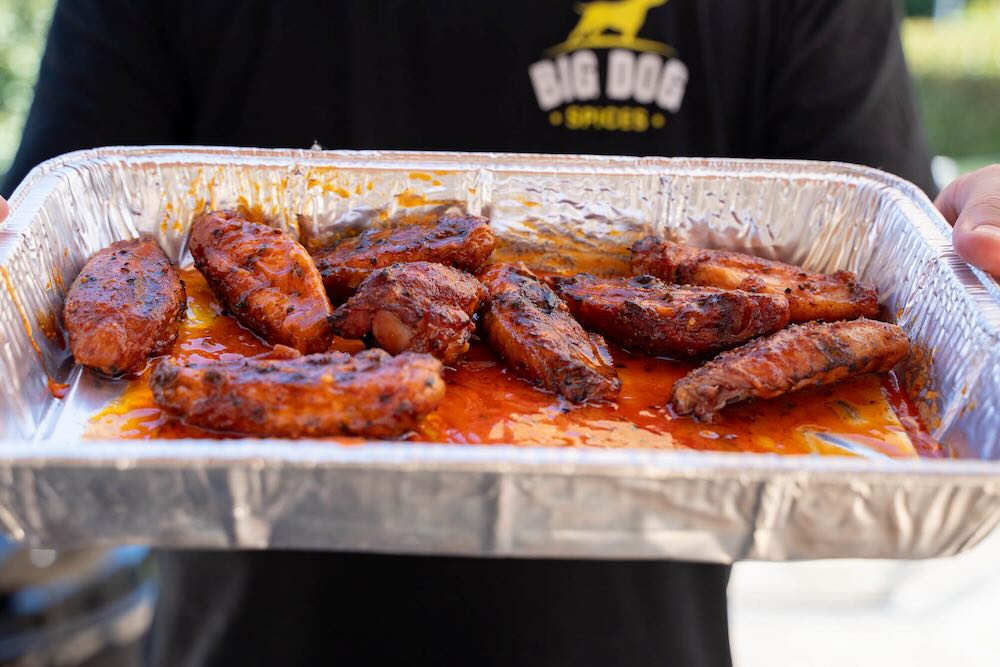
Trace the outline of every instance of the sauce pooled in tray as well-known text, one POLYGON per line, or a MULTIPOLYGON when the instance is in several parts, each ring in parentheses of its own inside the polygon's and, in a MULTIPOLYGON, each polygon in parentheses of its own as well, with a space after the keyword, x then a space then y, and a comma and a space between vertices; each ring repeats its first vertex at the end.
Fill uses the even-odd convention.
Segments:
MULTIPOLYGON (((447 392, 441 405, 407 439, 414 441, 617 448, 681 449, 891 457, 941 456, 941 450, 923 427, 911 402, 893 374, 861 376, 767 400, 751 401, 724 409, 713 424, 674 415, 666 405, 674 382, 698 364, 691 362, 634 355, 612 346, 611 351, 623 386, 618 402, 581 406, 534 387, 509 372, 487 345, 475 340, 468 354, 445 372, 447 392)), ((179 271, 187 287, 187 316, 171 354, 182 360, 237 359, 266 352, 271 347, 227 314, 198 271, 191 266, 179 271)), ((123 394, 91 419, 86 437, 122 439, 237 437, 192 427, 167 416, 154 402, 148 383, 153 361, 142 375, 129 380, 123 394)), ((357 351, 358 341, 341 341, 344 351, 357 351)), ((331 438, 346 444, 362 444, 362 438, 331 438)))

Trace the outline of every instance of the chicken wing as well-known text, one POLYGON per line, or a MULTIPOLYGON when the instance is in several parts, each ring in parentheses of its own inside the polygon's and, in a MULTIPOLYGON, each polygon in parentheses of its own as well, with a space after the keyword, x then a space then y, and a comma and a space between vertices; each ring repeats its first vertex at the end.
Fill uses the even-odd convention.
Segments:
POLYGON ((495 236, 486 218, 468 215, 444 215, 433 224, 411 225, 390 229, 370 229, 314 256, 330 297, 339 302, 347 298, 373 270, 396 263, 423 261, 444 264, 475 273, 485 262, 495 247, 495 236))
POLYGON ((807 272, 796 266, 735 252, 701 249, 648 237, 635 243, 632 248, 632 271, 638 274, 650 274, 670 282, 785 295, 789 301, 791 322, 802 322, 819 319, 830 321, 860 317, 872 317, 878 315, 878 295, 876 287, 859 282, 852 273, 844 271, 828 274, 807 272))
POLYGON ((186 296, 184 286, 174 268, 155 241, 148 239, 134 239, 116 242, 95 254, 85 265, 71 286, 64 305, 64 320, 72 353, 77 362, 109 375, 141 372, 150 356, 166 352, 177 336, 179 324, 186 314, 186 296))
POLYGON ((785 296, 701 287, 681 287, 667 284, 649 275, 630 278, 599 279, 584 272, 575 276, 552 279, 557 294, 565 300, 573 316, 585 327, 628 349, 650 355, 694 356, 735 346, 755 337, 776 331, 788 324, 789 312, 788 302, 785 296))
POLYGON ((167 412, 193 425, 214 430, 266 437, 318 437, 340 435, 375 437, 396 437, 413 428, 421 418, 436 408, 445 394, 441 363, 430 355, 407 353, 394 357, 382 350, 366 350, 353 356, 336 352, 288 358, 287 349, 273 358, 250 358, 235 362, 213 362, 185 365, 173 359, 163 360, 153 372, 150 383, 155 401, 167 412))
POLYGON ((380 346, 393 354, 409 351, 430 353, 445 363, 453 363, 467 351, 475 326, 471 318, 486 295, 485 287, 470 274, 441 264, 425 262, 390 265, 372 272, 360 285, 355 295, 335 311, 333 321, 336 333, 346 338, 360 338, 371 332, 380 346))
POLYGON ((279 230, 249 221, 230 211, 216 211, 201 216, 194 221, 190 236, 189 246, 197 268, 227 307, 241 322, 271 343, 287 345, 305 353, 326 351, 334 334, 330 320, 333 309, 325 292, 320 275, 308 253, 298 242, 279 230))
POLYGON ((481 316, 481 323, 493 348, 519 376, 578 403, 594 400, 614 400, 619 393, 621 385, 605 342, 599 335, 589 334, 573 319, 565 303, 546 285, 541 282, 523 265, 497 264, 486 268, 479 277, 488 290, 487 304, 481 316))
POLYGON ((728 352, 724 352, 708 363, 692 371, 675 383, 671 402, 676 413, 684 415, 693 413, 697 418, 706 418, 727 405, 751 398, 771 398, 809 386, 832 383, 850 376, 888 371, 908 354, 909 345, 905 333, 898 326, 868 319, 829 323, 810 323, 792 326, 768 337, 756 340, 728 352))

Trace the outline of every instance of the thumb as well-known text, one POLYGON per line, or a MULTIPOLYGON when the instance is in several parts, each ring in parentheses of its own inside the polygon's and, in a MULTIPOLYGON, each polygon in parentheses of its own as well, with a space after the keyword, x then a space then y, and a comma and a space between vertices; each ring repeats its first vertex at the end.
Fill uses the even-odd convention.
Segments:
POLYGON ((949 222, 954 223, 953 243, 956 250, 966 261, 981 268, 996 277, 1000 277, 1000 164, 970 174, 953 183, 943 191, 935 203, 949 222))

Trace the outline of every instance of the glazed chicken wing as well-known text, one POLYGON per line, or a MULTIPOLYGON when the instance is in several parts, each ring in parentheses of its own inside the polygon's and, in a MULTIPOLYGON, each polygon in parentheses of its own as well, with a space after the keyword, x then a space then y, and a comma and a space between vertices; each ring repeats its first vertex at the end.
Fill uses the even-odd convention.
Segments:
POLYGON ((317 265, 330 296, 337 302, 346 299, 373 270, 397 263, 423 261, 443 264, 475 273, 485 262, 494 249, 495 236, 486 218, 468 215, 444 215, 433 224, 404 226, 392 229, 372 229, 315 255, 317 265))
POLYGON ((166 352, 177 336, 179 324, 186 312, 186 298, 184 286, 174 268, 155 241, 148 239, 133 239, 114 243, 95 254, 86 264, 71 286, 64 307, 64 320, 72 353, 77 362, 109 375, 141 372, 150 356, 166 352))
POLYGON ((832 383, 850 376, 888 371, 908 354, 907 336, 898 326, 868 319, 849 321, 796 325, 721 354, 711 361, 687 374, 673 386, 672 406, 678 414, 693 414, 699 418, 706 418, 727 405, 751 398, 771 398, 809 386, 832 383))
POLYGON ((298 242, 279 230, 249 221, 232 212, 216 211, 199 217, 193 223, 189 244, 196 266, 233 315, 272 344, 284 344, 306 354, 328 350, 333 334, 330 319, 333 309, 326 294, 319 274, 310 256, 298 242))
POLYGON ((333 321, 336 333, 346 338, 360 338, 371 332, 380 346, 393 354, 409 351, 430 353, 445 363, 452 363, 467 351, 475 326, 471 318, 485 297, 486 290, 475 277, 462 271, 436 263, 416 262, 389 266, 372 272, 360 285, 355 295, 335 311, 333 321))
POLYGON ((681 287, 667 284, 649 275, 634 277, 601 279, 582 272, 576 276, 552 279, 556 293, 565 300, 573 316, 585 327, 628 349, 650 355, 694 356, 735 346, 755 337, 776 331, 788 323, 788 303, 784 296, 700 287, 681 287))
POLYGON ((735 252, 699 249, 650 237, 636 242, 632 248, 632 270, 638 274, 650 274, 670 282, 785 295, 789 301, 791 322, 802 322, 819 319, 830 321, 878 315, 878 294, 876 288, 859 282, 851 272, 841 271, 829 275, 807 272, 796 266, 735 252))
POLYGON ((622 387, 605 343, 599 335, 586 333, 571 315, 565 303, 546 285, 540 281, 523 265, 497 264, 486 268, 479 277, 488 290, 487 304, 481 317, 481 323, 493 348, 518 375, 546 389, 556 392, 577 403, 595 400, 614 400, 622 387))
POLYGON ((214 362, 184 365, 173 359, 164 360, 155 369, 150 382, 155 400, 163 409, 193 425, 219 431, 266 437, 318 437, 340 435, 375 437, 396 437, 413 428, 418 420, 436 408, 445 394, 441 363, 429 355, 408 353, 393 357, 382 350, 366 350, 353 356, 337 352, 288 358, 284 351, 269 358, 250 358, 235 362, 214 362))

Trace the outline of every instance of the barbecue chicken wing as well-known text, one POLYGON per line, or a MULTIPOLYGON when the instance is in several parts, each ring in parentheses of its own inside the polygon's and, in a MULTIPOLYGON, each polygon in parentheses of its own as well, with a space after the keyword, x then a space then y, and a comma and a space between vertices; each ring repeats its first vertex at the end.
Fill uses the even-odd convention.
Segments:
POLYGON ((186 298, 184 286, 170 262, 155 241, 148 239, 134 239, 114 243, 98 252, 87 262, 69 290, 64 307, 64 320, 72 353, 77 362, 109 375, 141 372, 150 356, 166 352, 176 338, 180 321, 186 313, 186 298))
POLYGON ((393 354, 409 351, 430 353, 445 363, 453 363, 467 351, 475 326, 471 318, 486 295, 486 290, 476 278, 465 272, 440 264, 425 262, 392 265, 372 272, 360 285, 355 295, 335 311, 333 319, 335 333, 346 338, 360 338, 371 332, 380 346, 393 354))
POLYGON ((681 287, 667 284, 649 275, 630 278, 601 279, 582 272, 575 277, 552 278, 556 293, 565 300, 573 316, 586 328, 627 349, 654 356, 693 356, 729 348, 755 337, 782 329, 788 322, 788 301, 782 295, 760 294, 703 287, 681 287))
POLYGON ((488 290, 487 304, 481 316, 481 323, 492 347, 519 376, 578 403, 594 400, 615 400, 620 390, 621 384, 603 338, 595 334, 588 334, 570 314, 566 304, 546 285, 541 282, 523 265, 497 264, 486 268, 479 277, 488 290))
POLYGON ((353 356, 336 352, 288 358, 287 349, 273 358, 250 358, 235 362, 214 362, 184 365, 173 359, 163 360, 154 371, 150 383, 155 400, 163 409, 193 425, 221 431, 266 437, 317 437, 339 435, 375 437, 396 437, 413 428, 419 419, 435 409, 445 394, 441 363, 430 355, 407 353, 394 357, 382 350, 366 350, 353 356))
POLYGON ((333 311, 318 272, 310 256, 298 242, 279 230, 249 221, 232 212, 216 211, 199 217, 193 224, 189 244, 197 268, 234 316, 272 344, 283 344, 305 353, 321 352, 328 349, 333 333, 330 321, 333 311))
POLYGON ((796 325, 721 354, 711 361, 687 374, 673 386, 672 405, 676 413, 706 418, 727 405, 751 398, 771 398, 812 385, 828 384, 855 375, 888 371, 908 354, 908 339, 898 326, 868 319, 850 321, 796 325))
POLYGON ((411 225, 390 229, 370 229, 314 256, 330 297, 339 302, 347 298, 373 270, 397 263, 423 261, 443 264, 475 273, 485 262, 495 247, 495 236, 486 218, 468 215, 444 215, 433 224, 411 225))
POLYGON ((830 321, 878 315, 878 293, 875 287, 858 282, 854 274, 842 270, 830 275, 803 271, 800 267, 735 252, 699 249, 650 237, 636 242, 632 248, 632 270, 638 274, 650 274, 670 282, 785 295, 789 301, 791 322, 802 322, 820 319, 830 321))

